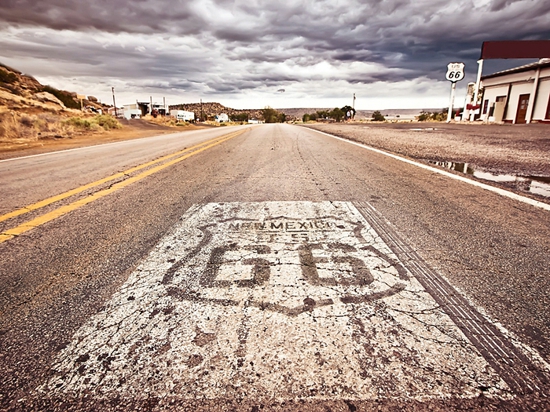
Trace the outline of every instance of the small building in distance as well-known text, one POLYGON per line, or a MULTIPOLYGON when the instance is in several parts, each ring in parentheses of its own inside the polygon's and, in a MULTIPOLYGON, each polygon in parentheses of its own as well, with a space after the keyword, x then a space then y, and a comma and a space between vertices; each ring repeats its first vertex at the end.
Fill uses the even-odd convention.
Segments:
POLYGON ((226 113, 222 113, 215 116, 215 121, 220 123, 227 122, 229 121, 229 117, 226 113))
POLYGON ((194 112, 175 109, 171 109, 173 110, 170 110, 170 116, 174 118, 178 121, 192 122, 195 121, 195 114, 194 112))
POLYGON ((482 77, 483 99, 481 106, 481 120, 489 122, 501 122, 518 124, 536 122, 550 122, 550 58, 545 58, 533 63, 491 74, 482 77))
POLYGON ((128 120, 133 119, 140 119, 143 113, 138 103, 134 104, 123 105, 122 116, 126 119, 128 120))

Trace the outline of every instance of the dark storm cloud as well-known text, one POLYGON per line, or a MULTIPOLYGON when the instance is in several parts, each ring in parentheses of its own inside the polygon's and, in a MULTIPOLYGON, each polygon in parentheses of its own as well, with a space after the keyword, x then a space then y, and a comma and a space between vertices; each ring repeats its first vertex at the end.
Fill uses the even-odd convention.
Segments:
POLYGON ((109 0, 95 0, 91 1, 69 0, 3 0, 0 20, 13 24, 27 26, 41 26, 59 30, 88 30, 92 29, 114 33, 119 32, 147 33, 172 32, 183 34, 198 33, 202 24, 200 16, 195 13, 191 3, 186 1, 179 0, 161 1, 135 0, 131 1, 109 0))
POLYGON ((182 0, 90 0, 1 0, 0 29, 9 35, 0 37, 0 55, 20 58, 29 57, 58 63, 39 68, 51 75, 69 70, 75 76, 118 76, 133 84, 159 89, 198 90, 207 93, 234 94, 240 91, 272 87, 276 90, 298 82, 344 81, 351 84, 394 83, 423 79, 442 80, 448 62, 465 61, 469 79, 474 76, 482 42, 488 40, 527 39, 550 39, 550 2, 542 0, 428 0, 315 0, 208 0, 191 2, 182 0), (47 35, 39 35, 40 30, 45 30, 47 35))

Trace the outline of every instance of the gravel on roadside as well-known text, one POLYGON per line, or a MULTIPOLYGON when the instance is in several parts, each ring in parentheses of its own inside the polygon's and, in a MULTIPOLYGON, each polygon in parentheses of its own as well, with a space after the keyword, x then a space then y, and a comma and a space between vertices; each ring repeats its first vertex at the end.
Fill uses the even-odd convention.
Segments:
MULTIPOLYGON (((441 162, 466 163, 470 171, 487 172, 497 175, 508 175, 522 177, 538 177, 550 187, 550 125, 542 124, 517 125, 457 124, 435 123, 326 123, 306 124, 307 127, 321 131, 420 161, 427 163, 441 162)), ((542 196, 528 192, 523 181, 503 181, 486 182, 543 200, 549 201, 550 197, 542 196)))

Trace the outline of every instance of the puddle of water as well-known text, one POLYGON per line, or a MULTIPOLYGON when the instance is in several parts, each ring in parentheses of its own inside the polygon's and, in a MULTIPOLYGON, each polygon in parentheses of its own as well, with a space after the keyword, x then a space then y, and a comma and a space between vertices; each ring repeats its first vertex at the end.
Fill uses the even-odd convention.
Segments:
POLYGON ((467 163, 454 162, 429 161, 430 164, 442 167, 473 176, 480 179, 500 183, 510 183, 514 184, 515 188, 519 190, 550 198, 550 176, 525 176, 509 174, 496 174, 479 169, 475 169, 467 163))

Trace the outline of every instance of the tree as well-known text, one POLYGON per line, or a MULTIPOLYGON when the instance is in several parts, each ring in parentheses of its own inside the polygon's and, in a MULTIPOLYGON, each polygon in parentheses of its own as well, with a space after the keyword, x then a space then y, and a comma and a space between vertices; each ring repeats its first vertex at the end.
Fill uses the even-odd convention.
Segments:
POLYGON ((374 111, 372 115, 372 120, 375 121, 383 121, 387 120, 385 118, 380 111, 374 111))
POLYGON ((348 105, 346 105, 340 109, 344 114, 345 120, 353 119, 355 117, 356 111, 355 109, 348 105), (348 116, 348 113, 350 113, 350 116, 348 116))
POLYGON ((265 123, 277 123, 278 121, 278 112, 275 110, 268 106, 261 110, 262 116, 264 120, 265 123))
POLYGON ((249 113, 245 112, 241 112, 243 113, 235 113, 231 115, 230 114, 230 119, 235 122, 248 122, 249 118, 249 113))
POLYGON ((268 106, 261 110, 262 116, 266 124, 267 123, 274 123, 281 122, 281 123, 286 121, 286 116, 285 114, 274 109, 268 106))
POLYGON ((345 117, 345 113, 342 110, 338 108, 334 108, 329 114, 329 117, 333 119, 337 122, 339 122, 345 117))
POLYGON ((318 111, 316 112, 317 116, 317 118, 324 119, 329 118, 329 112, 327 111, 321 110, 323 111, 318 111))
POLYGON ((303 115, 302 120, 305 123, 311 120, 311 118, 310 114, 307 114, 307 113, 303 115))

